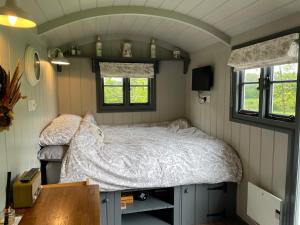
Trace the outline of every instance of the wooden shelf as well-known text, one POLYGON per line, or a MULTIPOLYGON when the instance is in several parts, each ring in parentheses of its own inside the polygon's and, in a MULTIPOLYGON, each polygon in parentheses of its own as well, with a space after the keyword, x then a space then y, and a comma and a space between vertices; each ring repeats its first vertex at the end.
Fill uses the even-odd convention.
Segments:
POLYGON ((150 196, 147 200, 143 201, 141 201, 135 200, 133 204, 127 205, 127 208, 122 210, 122 214, 129 214, 133 213, 150 211, 164 209, 174 208, 174 205, 170 204, 171 203, 166 202, 154 197, 150 196))
POLYGON ((122 225, 170 225, 170 224, 166 222, 161 220, 158 218, 151 215, 146 214, 142 213, 137 213, 139 214, 134 214, 124 215, 122 218, 122 225))
POLYGON ((156 72, 159 72, 159 62, 162 61, 182 61, 183 63, 183 73, 185 74, 187 73, 190 62, 190 58, 188 57, 183 57, 179 59, 171 58, 154 58, 156 59, 150 58, 138 58, 134 57, 130 58, 122 57, 101 57, 82 55, 70 55, 66 54, 65 57, 68 58, 90 58, 92 61, 93 72, 94 72, 95 66, 95 62, 122 62, 127 63, 125 62, 132 63, 154 63, 156 68, 155 67, 156 72))

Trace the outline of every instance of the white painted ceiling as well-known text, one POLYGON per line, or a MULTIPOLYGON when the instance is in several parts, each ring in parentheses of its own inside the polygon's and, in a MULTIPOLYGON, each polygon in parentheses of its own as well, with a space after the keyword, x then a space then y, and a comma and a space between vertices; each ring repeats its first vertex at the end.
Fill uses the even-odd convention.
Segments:
MULTIPOLYGON (((213 26, 231 37, 273 21, 300 11, 300 0, 19 0, 19 5, 30 14, 32 15, 39 25, 57 18, 76 12, 98 7, 119 6, 139 6, 159 8, 181 13, 200 20, 213 26)), ((189 52, 193 52, 218 41, 217 39, 208 34, 189 25, 174 21, 169 19, 157 17, 136 15, 108 15, 74 22, 57 28, 41 35, 51 46, 59 46, 71 42, 86 38, 90 38, 98 34, 105 36, 115 34, 124 34, 139 35, 153 37, 176 46, 183 48, 189 52)), ((0 0, 0 5, 4 4, 5 0, 0 0)))

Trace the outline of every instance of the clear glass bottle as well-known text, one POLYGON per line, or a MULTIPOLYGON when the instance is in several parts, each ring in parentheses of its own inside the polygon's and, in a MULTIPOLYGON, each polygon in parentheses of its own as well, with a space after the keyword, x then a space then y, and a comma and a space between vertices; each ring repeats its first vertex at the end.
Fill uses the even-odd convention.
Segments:
POLYGON ((156 46, 155 39, 153 39, 151 40, 150 51, 150 57, 152 58, 156 58, 156 46))
POLYGON ((97 36, 96 47, 96 56, 101 57, 102 55, 102 43, 100 37, 101 36, 97 36))
POLYGON ((76 55, 76 47, 73 45, 72 44, 71 51, 71 55, 76 55))

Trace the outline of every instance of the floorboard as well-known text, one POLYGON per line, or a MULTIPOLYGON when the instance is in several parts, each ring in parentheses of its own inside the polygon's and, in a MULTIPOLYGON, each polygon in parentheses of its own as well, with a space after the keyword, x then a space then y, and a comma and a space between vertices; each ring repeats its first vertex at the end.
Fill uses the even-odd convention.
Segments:
POLYGON ((245 223, 242 223, 235 220, 223 220, 225 221, 212 222, 205 224, 199 224, 202 225, 245 225, 245 223))

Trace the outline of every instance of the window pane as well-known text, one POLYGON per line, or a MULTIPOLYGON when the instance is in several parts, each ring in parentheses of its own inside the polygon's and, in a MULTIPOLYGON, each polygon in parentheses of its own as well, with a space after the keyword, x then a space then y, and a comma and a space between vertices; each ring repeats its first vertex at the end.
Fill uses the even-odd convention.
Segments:
POLYGON ((288 64, 275 66, 273 68, 273 80, 276 81, 292 80, 296 80, 297 78, 297 76, 298 64, 296 63, 292 64, 288 64))
POLYGON ((134 104, 138 104, 147 103, 149 102, 148 93, 148 86, 144 87, 131 87, 130 90, 130 103, 134 104))
POLYGON ((111 77, 104 77, 104 85, 121 85, 122 87, 123 83, 123 78, 111 77))
POLYGON ((261 69, 259 68, 256 68, 252 69, 248 69, 244 71, 244 82, 258 82, 260 77, 261 69))
POLYGON ((271 113, 275 114, 291 116, 289 115, 295 115, 296 95, 296 82, 291 82, 293 83, 274 83, 272 89, 272 111, 271 113))
POLYGON ((148 78, 130 78, 130 85, 146 85, 147 87, 148 83, 148 78))
POLYGON ((104 104, 123 104, 123 87, 118 87, 104 86, 104 104))
POLYGON ((244 84, 243 87, 243 93, 242 110, 245 110, 258 112, 259 108, 259 95, 258 84, 244 84))

